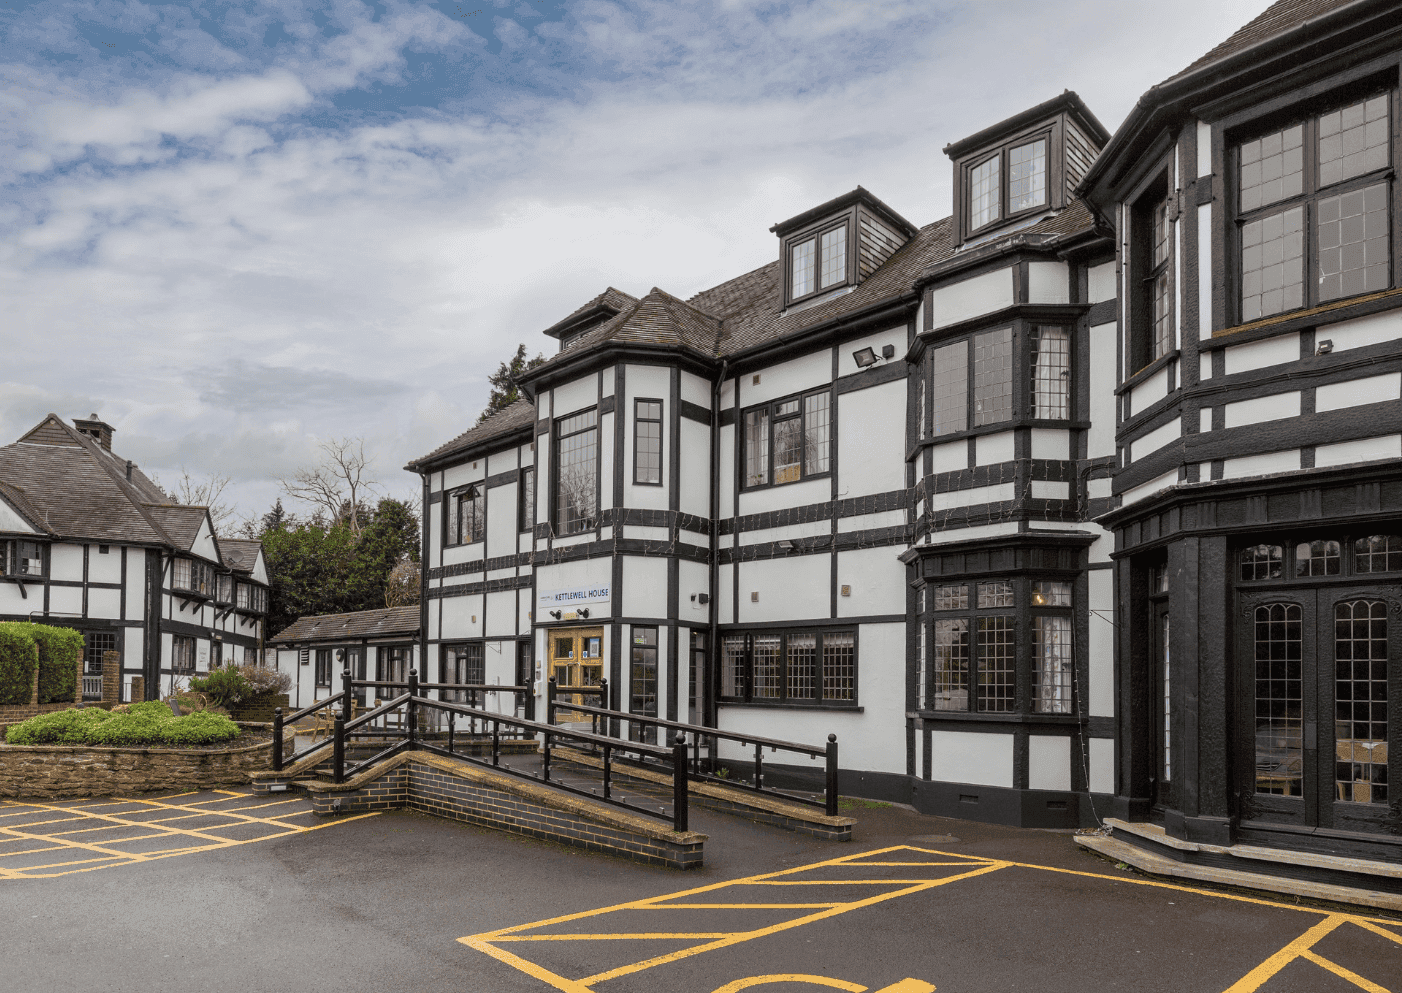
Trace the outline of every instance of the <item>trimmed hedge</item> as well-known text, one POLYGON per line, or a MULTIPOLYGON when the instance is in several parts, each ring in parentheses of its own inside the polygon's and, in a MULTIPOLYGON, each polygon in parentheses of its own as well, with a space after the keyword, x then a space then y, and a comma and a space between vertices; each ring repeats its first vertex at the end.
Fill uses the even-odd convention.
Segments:
POLYGON ((164 702, 151 701, 132 705, 127 712, 114 714, 97 708, 75 709, 40 715, 10 727, 6 734, 6 743, 14 745, 63 744, 81 744, 117 747, 206 745, 231 741, 239 735, 239 728, 226 716, 203 711, 176 718, 164 702))
POLYGON ((85 646, 83 635, 75 629, 32 623, 26 625, 38 648, 39 664, 38 703, 43 704, 55 702, 77 701, 80 690, 77 674, 85 646))
POLYGON ((28 624, 16 622, 0 622, 0 705, 24 705, 30 703, 35 671, 39 664, 39 650, 32 636, 26 629, 28 624))

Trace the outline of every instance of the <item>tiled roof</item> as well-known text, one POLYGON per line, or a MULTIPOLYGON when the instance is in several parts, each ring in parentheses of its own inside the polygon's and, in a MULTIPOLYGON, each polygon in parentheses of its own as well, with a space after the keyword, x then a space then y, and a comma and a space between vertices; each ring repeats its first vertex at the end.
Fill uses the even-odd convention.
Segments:
POLYGON ((0 448, 0 482, 4 495, 25 515, 57 538, 100 543, 151 543, 188 551, 208 514, 205 508, 170 504, 170 498, 133 464, 128 479, 128 462, 51 414, 17 442, 0 448))
POLYGON ((582 315, 597 309, 619 312, 637 303, 637 299, 631 295, 610 286, 604 291, 543 332, 547 335, 551 335, 569 326, 582 315))
POLYGON ((219 547, 225 565, 236 571, 243 572, 251 572, 256 564, 257 558, 262 546, 258 540, 227 538, 219 538, 219 547))
POLYGON ((1176 79, 1202 67, 1226 58, 1310 19, 1353 2, 1353 0, 1279 0, 1224 41, 1170 79, 1176 79))
POLYGON ((602 324, 586 332, 543 365, 549 366, 606 341, 667 345, 689 349, 707 357, 714 356, 720 323, 713 317, 696 309, 673 295, 654 287, 644 298, 602 324))
POLYGON ((520 399, 488 418, 484 421, 424 456, 409 463, 406 467, 409 471, 416 471, 419 465, 468 449, 493 439, 507 435, 533 424, 535 419, 535 406, 530 400, 520 399))
POLYGON ((8 503, 23 517, 42 532, 52 533, 51 529, 46 527, 42 511, 30 501, 24 491, 16 486, 0 481, 0 499, 8 503))
POLYGON ((419 632, 420 606, 409 606, 305 617, 301 618, 269 640, 269 644, 284 644, 309 641, 339 641, 353 639, 391 637, 397 635, 415 635, 419 632))
POLYGON ((157 490, 145 477, 133 472, 133 483, 127 483, 114 458, 100 446, 76 432, 51 413, 42 427, 52 434, 56 426, 63 431, 67 439, 53 445, 22 442, 0 447, 0 479, 24 491, 32 509, 55 536, 106 543, 135 542, 168 545, 172 543, 157 521, 142 506, 157 490))
POLYGON ((160 526, 179 550, 188 551, 192 548, 200 528, 207 516, 207 508, 166 503, 148 503, 144 505, 147 512, 160 526))
POLYGON ((894 253, 875 273, 851 291, 822 304, 785 311, 781 303, 780 265, 777 261, 691 297, 690 305, 721 318, 722 328, 716 356, 724 356, 795 335, 816 326, 910 291, 916 278, 930 265, 953 254, 954 226, 950 217, 920 228, 916 236, 894 253))

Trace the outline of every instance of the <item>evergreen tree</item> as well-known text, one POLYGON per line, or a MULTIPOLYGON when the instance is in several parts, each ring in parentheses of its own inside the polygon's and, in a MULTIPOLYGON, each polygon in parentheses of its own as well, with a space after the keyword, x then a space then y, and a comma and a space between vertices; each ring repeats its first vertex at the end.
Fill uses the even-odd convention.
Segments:
POLYGON ((491 391, 487 407, 479 416, 477 423, 480 424, 492 415, 502 410, 519 399, 521 395, 516 384, 516 379, 525 372, 543 363, 546 359, 542 353, 531 359, 526 358, 526 346, 522 342, 510 361, 502 363, 497 371, 488 377, 491 391))

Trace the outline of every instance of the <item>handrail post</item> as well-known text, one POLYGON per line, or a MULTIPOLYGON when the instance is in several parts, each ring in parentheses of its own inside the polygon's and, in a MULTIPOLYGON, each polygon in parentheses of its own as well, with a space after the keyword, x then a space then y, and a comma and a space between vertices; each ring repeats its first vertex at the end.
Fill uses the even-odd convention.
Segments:
MULTIPOLYGON (((598 707, 601 709, 611 709, 609 697, 609 685, 607 677, 601 677, 600 684, 600 692, 598 696, 598 707)), ((592 729, 595 734, 599 733, 600 715, 592 714, 592 729)), ((605 717, 604 721, 605 733, 607 733, 607 720, 605 717)))
POLYGON ((411 749, 415 746, 417 739, 417 729, 418 706, 416 702, 419 691, 419 682, 417 669, 411 668, 408 675, 408 685, 409 699, 406 706, 406 716, 408 723, 408 737, 411 749))
POLYGON ((672 748, 673 776, 674 831, 683 832, 688 831, 688 778, 686 773, 687 753, 687 745, 684 733, 679 735, 672 748))
POLYGON ((281 706, 274 709, 272 728, 273 742, 272 769, 275 773, 283 770, 283 714, 281 706))
POLYGON ((344 729, 345 723, 342 718, 336 717, 334 724, 333 763, 333 782, 337 784, 343 783, 345 778, 345 733, 344 729))
POLYGON ((611 756, 612 750, 611 746, 606 745, 602 747, 603 757, 603 798, 607 801, 611 799, 611 756))
POLYGON ((755 749, 754 776, 754 789, 761 792, 763 788, 762 745, 756 742, 755 749))
POLYGON ((455 711, 448 711, 448 750, 451 754, 454 749, 455 721, 455 711))
POLYGON ((544 723, 553 725, 555 722, 555 711, 557 691, 556 678, 553 676, 547 680, 547 703, 545 719, 544 723))
POLYGON ((500 763, 500 719, 493 719, 493 733, 492 758, 494 767, 498 767, 500 763))
POLYGON ((352 688, 352 677, 350 667, 348 663, 343 670, 342 719, 348 723, 353 717, 352 709, 354 696, 352 688))
POLYGON ((826 753, 826 802, 825 813, 829 816, 836 816, 838 812, 838 747, 836 735, 830 733, 827 740, 826 753))

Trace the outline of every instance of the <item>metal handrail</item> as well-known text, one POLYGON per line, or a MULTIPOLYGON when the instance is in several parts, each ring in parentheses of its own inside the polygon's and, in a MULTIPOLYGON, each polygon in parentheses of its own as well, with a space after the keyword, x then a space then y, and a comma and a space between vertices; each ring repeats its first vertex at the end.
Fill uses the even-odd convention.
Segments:
POLYGON ((587 714, 613 721, 626 720, 637 724, 662 727, 692 734, 694 740, 690 779, 732 786, 744 786, 756 792, 823 809, 827 816, 836 816, 838 812, 838 746, 835 734, 829 734, 825 747, 819 747, 738 733, 582 704, 561 703, 556 700, 557 694, 575 692, 575 687, 559 688, 553 678, 548 682, 546 719, 553 724, 558 709, 587 714), (823 799, 818 800, 773 789, 766 789, 763 784, 763 751, 765 747, 825 758, 825 787, 823 799), (702 772, 700 766, 700 749, 702 740, 707 738, 732 741, 755 747, 753 784, 745 784, 702 772))
MULTIPOLYGON (((275 708, 273 722, 273 745, 272 768, 277 773, 283 770, 285 763, 283 755, 285 726, 341 701, 344 695, 342 691, 298 711, 287 717, 283 716, 281 707, 275 708)), ((286 760, 294 764, 324 747, 329 743, 330 739, 322 739, 300 752, 295 752, 286 760)))

